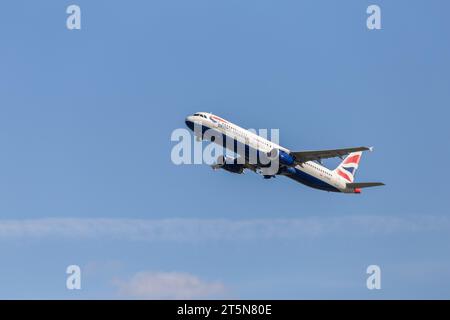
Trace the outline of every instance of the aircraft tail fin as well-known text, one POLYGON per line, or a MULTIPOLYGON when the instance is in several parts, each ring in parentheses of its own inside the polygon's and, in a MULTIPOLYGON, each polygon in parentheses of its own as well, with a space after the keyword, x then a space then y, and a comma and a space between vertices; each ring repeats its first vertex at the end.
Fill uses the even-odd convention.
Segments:
POLYGON ((336 173, 350 183, 352 183, 354 180, 355 175, 359 165, 360 160, 362 155, 362 151, 357 151, 359 152, 353 152, 348 154, 348 155, 335 170, 336 173))

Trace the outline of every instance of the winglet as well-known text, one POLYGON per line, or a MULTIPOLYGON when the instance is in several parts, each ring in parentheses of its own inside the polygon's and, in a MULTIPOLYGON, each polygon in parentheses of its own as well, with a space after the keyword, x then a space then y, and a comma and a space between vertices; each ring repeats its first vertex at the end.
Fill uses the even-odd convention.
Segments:
POLYGON ((369 151, 372 152, 374 148, 372 145, 370 148, 369 146, 369 151))

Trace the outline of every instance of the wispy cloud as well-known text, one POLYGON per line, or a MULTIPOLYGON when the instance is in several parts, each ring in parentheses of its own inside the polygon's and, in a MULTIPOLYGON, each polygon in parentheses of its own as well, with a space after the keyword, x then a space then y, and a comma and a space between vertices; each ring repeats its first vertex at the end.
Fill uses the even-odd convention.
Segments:
POLYGON ((227 290, 222 283, 217 281, 209 282, 189 273, 173 272, 139 272, 131 277, 129 280, 115 280, 114 283, 118 288, 120 297, 125 297, 139 299, 202 299, 223 298, 226 294, 227 290))
POLYGON ((408 233, 450 231, 450 217, 442 216, 411 216, 411 217, 352 215, 353 216, 329 217, 311 217, 287 219, 241 219, 237 220, 229 219, 125 219, 103 218, 60 218, 0 220, 0 238, 28 238, 57 237, 83 239, 101 238, 105 237, 124 240, 155 241, 184 241, 266 239, 288 239, 306 237, 318 237, 328 235, 352 234, 359 235, 408 233))

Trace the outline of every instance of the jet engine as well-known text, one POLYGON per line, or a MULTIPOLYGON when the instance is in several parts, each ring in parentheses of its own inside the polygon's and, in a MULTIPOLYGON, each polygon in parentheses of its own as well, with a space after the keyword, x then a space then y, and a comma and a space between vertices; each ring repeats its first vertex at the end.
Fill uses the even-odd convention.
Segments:
POLYGON ((238 159, 231 158, 222 156, 219 156, 217 159, 216 164, 215 164, 211 166, 214 170, 218 169, 222 169, 232 173, 241 174, 243 173, 245 165, 243 164, 238 163, 238 159))
POLYGON ((274 148, 267 155, 271 161, 278 160, 280 165, 291 166, 295 165, 295 161, 294 157, 282 150, 281 150, 274 148))

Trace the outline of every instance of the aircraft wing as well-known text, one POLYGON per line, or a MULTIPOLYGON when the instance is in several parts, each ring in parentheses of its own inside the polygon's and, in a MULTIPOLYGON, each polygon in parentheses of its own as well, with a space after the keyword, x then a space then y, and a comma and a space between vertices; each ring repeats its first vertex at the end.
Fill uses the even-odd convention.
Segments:
POLYGON ((289 153, 294 157, 297 162, 301 163, 309 161, 319 161, 323 159, 337 157, 342 157, 352 152, 372 150, 372 148, 366 147, 356 147, 352 148, 335 149, 327 150, 307 151, 293 152, 289 153))

